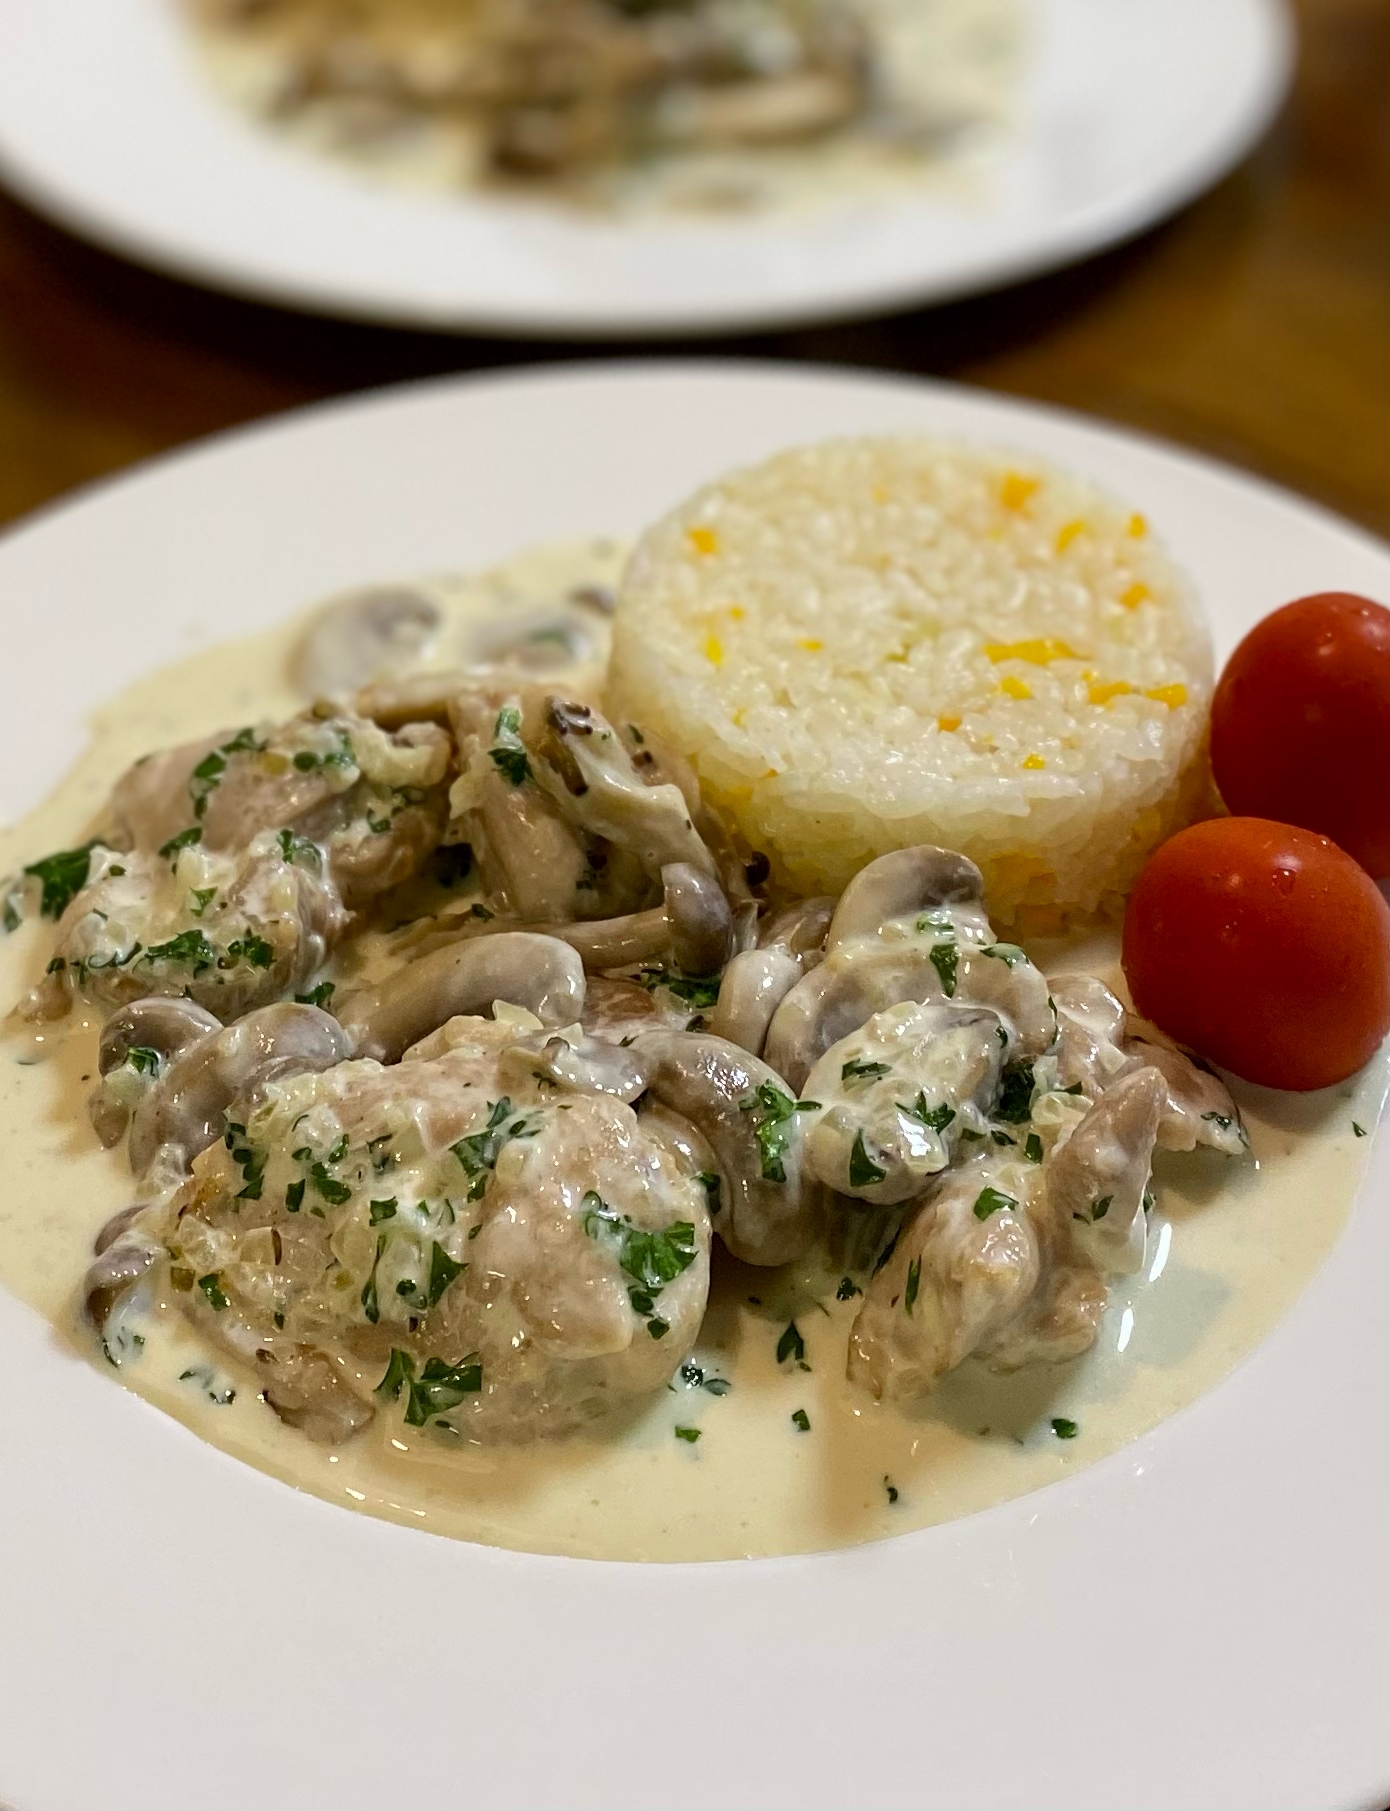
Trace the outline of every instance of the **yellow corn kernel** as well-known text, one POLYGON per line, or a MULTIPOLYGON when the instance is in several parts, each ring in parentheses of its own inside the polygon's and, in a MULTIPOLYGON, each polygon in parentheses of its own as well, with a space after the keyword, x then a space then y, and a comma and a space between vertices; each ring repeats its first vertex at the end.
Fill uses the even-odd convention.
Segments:
POLYGON ((1148 528, 1146 519, 1141 513, 1135 513, 1130 516, 1127 527, 1128 534, 1131 538, 1140 539, 1146 535, 1148 528))
POLYGON ((1121 596, 1119 600, 1126 609, 1133 609, 1150 597, 1151 593, 1148 587, 1141 582, 1135 582, 1121 596))
POLYGON ((999 494, 1000 500, 1004 507, 1011 510, 1021 510, 1024 506, 1041 487, 1040 481, 1015 472, 1009 472, 1004 477, 1000 485, 999 494))
POLYGON ((1170 708, 1178 708, 1186 702, 1187 694, 1186 687, 1179 683, 1149 689, 1145 692, 1145 696, 1170 708))
POLYGON ((714 634, 710 634, 705 637, 702 650, 706 659, 713 665, 717 667, 723 664, 724 650, 721 641, 714 634))
POLYGON ((1088 688, 1089 701, 1094 705, 1103 706, 1116 697, 1132 693, 1134 689, 1129 683, 1122 681, 1098 681, 1090 684, 1088 688))
POLYGON ((1031 688, 1023 681, 1011 675, 1006 677, 1000 682, 999 690, 1006 695, 1016 700, 1027 700, 1033 696, 1031 688))
POLYGON ((959 728, 962 720, 957 714, 940 715, 937 720, 938 728, 944 732, 953 732, 959 728))
POLYGON ((694 550, 702 555, 712 555, 718 551, 719 544, 717 535, 714 530, 701 526, 692 526, 687 531, 687 537, 694 550))
POLYGON ((1084 532, 1085 524, 1079 520, 1075 520, 1063 525, 1059 530, 1055 542, 1055 549, 1058 554, 1064 553, 1074 540, 1084 532))
POLYGON ((1016 659, 1043 666, 1056 659, 1074 659, 1081 658, 1065 642, 1052 638, 1040 638, 1005 644, 997 643, 986 644, 984 651, 992 663, 1010 659, 1016 659))
POLYGON ((1044 769, 1046 765, 1045 759, 1036 753, 1030 753, 1020 764, 1023 769, 1035 771, 1044 769))
POLYGON ((812 652, 820 652, 824 646, 823 640, 817 638, 803 638, 798 641, 798 646, 805 651, 812 652))

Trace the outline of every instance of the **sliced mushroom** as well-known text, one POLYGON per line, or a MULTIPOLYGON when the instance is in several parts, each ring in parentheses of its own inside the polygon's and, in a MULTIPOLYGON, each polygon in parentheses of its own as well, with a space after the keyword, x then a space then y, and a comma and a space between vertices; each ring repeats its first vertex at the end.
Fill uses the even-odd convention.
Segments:
POLYGON ((1127 1035, 1122 1046, 1130 1061, 1150 1066, 1162 1073, 1166 1084, 1166 1097, 1158 1132, 1159 1147, 1171 1151, 1189 1151, 1201 1145, 1235 1157, 1249 1154, 1249 1141, 1238 1106, 1220 1077, 1201 1067, 1175 1047, 1137 1035, 1127 1035))
POLYGON ((610 1094, 630 1105, 649 1088, 650 1066, 635 1050, 598 1038, 586 1038, 574 1045, 561 1036, 547 1040, 538 1055, 530 1048, 519 1046, 505 1054, 500 1065, 504 1073, 513 1067, 520 1069, 522 1076, 551 1081, 556 1085, 582 1092, 610 1094))
POLYGON ((272 1076, 327 1069, 353 1055, 351 1039, 336 1019, 312 1006, 283 1002, 263 1008, 187 1047, 164 1071, 133 1116, 128 1148, 132 1171, 144 1175, 162 1148, 172 1150, 185 1165, 224 1133, 226 1109, 245 1091, 272 1076))
POLYGON ((314 617, 291 658, 291 676, 294 684, 308 697, 343 697, 363 687, 383 671, 422 658, 441 621, 437 606, 418 593, 400 588, 381 588, 352 592, 330 602, 314 617))
POLYGON ((662 867, 661 876, 665 897, 665 912, 670 928, 671 952, 681 973, 694 977, 706 977, 719 973, 729 960, 733 946, 733 919, 730 905, 717 879, 688 863, 672 863, 662 867))
POLYGON ((827 934, 838 903, 832 896, 817 896, 802 900, 776 913, 760 928, 757 940, 759 948, 784 948, 799 959, 807 972, 823 957, 827 934))
POLYGON ((726 966, 716 1004, 710 1018, 710 1032, 756 1056, 762 1052, 772 1018, 788 993, 803 978, 802 962, 782 945, 740 951, 726 966))
POLYGON ((104 1076, 123 1064, 132 1048, 153 1049, 164 1063, 171 1060, 190 1044, 223 1028, 220 1020, 188 998, 152 995, 132 1002, 111 1016, 102 1031, 98 1053, 99 1072, 104 1076))
POLYGON ((93 1240, 93 1254, 99 1256, 108 1250, 146 1209, 148 1203, 133 1203, 114 1214, 100 1227, 93 1240))
POLYGON ((82 1285, 81 1296, 84 1315, 103 1339, 108 1355, 116 1362, 112 1346, 108 1339, 108 1328, 113 1316, 153 1267, 160 1255, 162 1248, 150 1242, 131 1238, 116 1240, 101 1252, 89 1267, 82 1285))
POLYGON ((929 844, 888 853, 867 864, 849 883, 836 906, 825 940, 828 952, 855 936, 875 934, 886 921, 939 907, 976 908, 977 929, 986 937, 991 934, 983 906, 983 877, 975 864, 959 854, 929 844))
POLYGON ((631 1049, 650 1069, 650 1092, 656 1099, 691 1122, 716 1154, 724 1207, 715 1224, 727 1247, 744 1262, 776 1266, 800 1256, 814 1240, 824 1215, 821 1189, 802 1175, 800 1142, 802 1117, 779 1075, 745 1051, 713 1036, 675 1032, 652 1032, 638 1037, 631 1049))
POLYGON ((576 952, 557 938, 524 932, 503 932, 438 950, 406 965, 379 987, 365 989, 344 1000, 339 1017, 358 1055, 393 1063, 410 1047, 451 1017, 488 1012, 497 1000, 528 1009, 549 1028, 575 1022, 582 1014, 585 992, 584 966, 576 952))
POLYGON ((1056 1033, 1045 977, 1020 953, 997 954, 1006 946, 954 943, 954 963, 945 967, 933 957, 940 946, 925 938, 878 942, 859 938, 831 949, 825 960, 789 992, 773 1016, 765 1044, 765 1059, 799 1091, 815 1061, 832 1045, 862 1026, 873 1014, 900 1003, 948 998, 958 1005, 988 1006, 1003 1022, 1010 1056, 1033 1058, 1048 1050, 1056 1033))

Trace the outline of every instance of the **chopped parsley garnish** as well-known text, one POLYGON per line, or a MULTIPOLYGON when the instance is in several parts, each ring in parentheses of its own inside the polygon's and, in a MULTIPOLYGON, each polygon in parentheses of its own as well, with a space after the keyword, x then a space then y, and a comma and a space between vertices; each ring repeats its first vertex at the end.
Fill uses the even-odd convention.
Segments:
POLYGON ((1094 1199, 1090 1205, 1090 1217, 1093 1223, 1106 1217, 1113 1200, 1113 1196, 1105 1195, 1094 1199))
MULTIPOLYGON (((243 1186, 235 1199, 260 1200, 262 1193, 264 1172, 268 1158, 268 1152, 259 1152, 249 1144, 238 1146, 235 1140, 229 1140, 232 1160, 243 1170, 243 1186)), ((244 1129, 239 1127, 234 1130, 244 1135, 244 1129)))
POLYGON ((840 1301, 846 1301, 863 1292, 848 1275, 841 1279, 836 1291, 836 1299, 840 1301))
POLYGON ((899 1491, 891 1482, 889 1477, 886 1473, 883 1478, 883 1482, 889 1504, 896 1504, 899 1499, 899 1491))
POLYGON ((218 952, 201 930, 190 929, 161 944, 151 946, 143 952, 142 963, 149 964, 165 962, 190 966, 195 977, 218 963, 218 952))
POLYGON ((676 1439, 693 1444, 701 1438, 701 1430, 686 1426, 678 1425, 673 1429, 676 1439))
POLYGON ((1367 1136, 1366 1129, 1357 1122, 1352 1120, 1352 1128, 1355 1136, 1359 1138, 1363 1138, 1367 1136))
POLYGON ((786 1362, 788 1357, 799 1364, 805 1361, 805 1341, 793 1319, 788 1325, 779 1339, 776 1350, 776 1359, 779 1364, 786 1362))
POLYGON ((707 1375, 700 1366, 691 1361, 687 1361, 681 1365, 679 1376, 690 1388, 701 1388, 718 1398, 728 1394, 732 1386, 728 1379, 718 1376, 707 1375))
POLYGON ((1011 969, 1021 963, 1029 961, 1026 953, 1018 946, 1006 943, 994 943, 983 948, 982 955, 1002 960, 1011 969))
POLYGON ((345 732, 337 732, 338 746, 326 752, 299 750, 293 757, 293 764, 297 771, 308 773, 332 768, 343 769, 357 764, 353 744, 345 732))
POLYGON ((916 922, 916 929, 919 933, 934 932, 941 933, 954 938, 956 931, 955 921, 950 912, 943 908, 934 908, 920 915, 916 922))
POLYGON ((1044 1153, 1041 1138, 1036 1132, 1028 1133, 1024 1146, 1024 1155, 1027 1161, 1039 1164, 1043 1161, 1044 1153))
POLYGON ((40 911, 43 916, 55 919, 61 916, 68 904, 88 882, 91 852, 98 842, 94 839, 78 849, 57 852, 26 866, 22 872, 39 878, 41 885, 40 911))
POLYGON ((227 970, 242 962, 261 970, 269 969, 275 961, 275 950, 271 943, 257 935, 248 931, 243 938, 235 940, 228 945, 224 955, 218 959, 218 969, 227 970))
POLYGON ((940 1133, 956 1118, 955 1110, 945 1103, 929 1109, 924 1090, 920 1090, 914 1103, 897 1102, 900 1110, 919 1121, 930 1129, 940 1133))
POLYGON ((308 866, 316 871, 322 870, 322 852, 315 841, 295 834, 290 828, 282 828, 278 834, 278 841, 283 858, 288 863, 308 866))
POLYGON ((158 850, 159 855, 176 864, 181 850, 201 844, 203 836, 202 826, 195 824, 180 832, 166 841, 158 850))
POLYGON ((940 979, 943 992, 947 998, 953 997, 956 990, 960 948, 954 941, 935 943, 929 953, 929 958, 940 979))
POLYGON ((1026 1062, 1016 1062, 1007 1065, 1004 1069, 999 1100, 996 1110, 997 1117, 1007 1123, 1018 1124, 1028 1119, 1034 1087, 1033 1066, 1026 1062))
POLYGON ((921 1271, 921 1259, 920 1255, 910 1261, 908 1269, 905 1296, 905 1313, 912 1315, 920 1289, 921 1271))
POLYGON ((1015 1138, 1001 1129, 996 1128, 991 1131, 990 1136, 993 1142, 998 1146, 1015 1146, 1017 1142, 1015 1138))
POLYGON ((369 1224, 375 1226, 383 1221, 396 1217, 398 1205, 396 1197, 387 1199, 369 1201, 369 1224))
POLYGON ((805 1433, 810 1431, 811 1424, 808 1413, 800 1408, 793 1412, 790 1418, 794 1426, 801 1432, 805 1433))
POLYGON ((842 1064, 841 1075, 842 1082, 849 1082, 857 1080, 876 1080, 891 1073, 891 1065, 880 1061, 865 1061, 857 1059, 852 1059, 842 1064))
POLYGON ((797 1113, 820 1109, 820 1103, 811 1101, 795 1101, 770 1083, 762 1083, 754 1094, 739 1102, 740 1110, 750 1115, 760 1156, 760 1172, 764 1180, 782 1183, 786 1181, 785 1158, 793 1137, 797 1113))
POLYGON ((217 887, 209 887, 200 889, 191 889, 188 896, 189 908, 192 915, 196 917, 202 917, 211 901, 216 897, 217 887))
POLYGON ((1063 1417, 1056 1417, 1051 1420, 1051 1428, 1054 1434, 1058 1439, 1067 1440, 1075 1438, 1078 1432, 1078 1425, 1074 1420, 1063 1417))
POLYGON ((387 1242, 387 1234, 378 1234, 375 1254, 370 1274, 360 1293, 360 1299, 367 1321, 375 1326, 379 1321, 379 1303, 377 1283, 377 1270, 387 1242))
POLYGON ((891 1259, 901 1234, 901 1228, 899 1228, 888 1241, 876 1259, 871 1275, 877 1275, 891 1259))
POLYGON ((692 1179, 705 1190, 707 1201, 707 1210, 712 1218, 721 1211, 721 1177, 715 1172, 699 1172, 692 1179))
POLYGON ((441 1244, 436 1241, 432 1245, 427 1301, 429 1307, 436 1305, 449 1286, 465 1269, 466 1265, 452 1259, 441 1244))
POLYGON ((982 1221, 987 1219, 995 1212, 1017 1208, 1018 1202, 1015 1198, 991 1186, 986 1186, 979 1194, 973 1206, 973 1211, 976 1218, 982 1221))
POLYGON ((328 981, 319 982, 310 992, 295 995, 296 1002, 324 1009, 329 1005, 335 991, 335 983, 328 981))
POLYGON ((407 1352, 393 1347, 387 1369, 375 1392, 385 1400, 398 1401, 403 1386, 407 1389, 407 1404, 404 1418, 407 1425, 422 1427, 434 1416, 458 1406, 465 1396, 479 1392, 482 1387, 482 1365, 474 1354, 451 1367, 439 1358, 428 1358, 417 1380, 414 1358, 407 1352))
POLYGON ((162 1060, 158 1051, 149 1047, 133 1046, 127 1050, 123 1063, 141 1075, 157 1076, 160 1071, 162 1060))
POLYGON ((854 1187, 871 1186, 885 1179, 888 1172, 867 1155, 862 1129, 855 1135, 848 1166, 849 1186, 854 1187))
POLYGON ((503 1147, 513 1138, 534 1136, 539 1127, 527 1123, 523 1115, 506 1124, 513 1112, 511 1098, 505 1096, 491 1104, 488 1121, 482 1131, 461 1138, 451 1148, 470 1179, 467 1199, 474 1200, 481 1198, 492 1178, 497 1160, 503 1147))
POLYGON ((321 1161, 313 1161, 310 1166, 309 1180, 315 1192, 324 1200, 332 1205, 341 1205, 349 1199, 352 1191, 350 1187, 330 1174, 325 1163, 321 1161))
POLYGON ((202 820, 206 812, 209 797, 220 784, 225 774, 229 757, 242 752, 259 752, 265 745, 256 741, 253 730, 248 726, 226 743, 208 754, 193 769, 187 785, 195 817, 202 820))
POLYGON ((221 1272, 212 1272, 197 1279, 197 1286, 215 1311, 224 1311, 229 1305, 229 1299, 221 1289, 221 1272))
POLYGON ((529 757, 520 736, 521 714, 515 707, 508 706, 499 711, 494 730, 493 744, 489 750, 489 759, 512 787, 518 787, 530 777, 529 757))
MULTIPOLYGON (((693 1223, 675 1222, 663 1230, 652 1232, 638 1227, 626 1216, 609 1207, 597 1192, 589 1189, 582 1198, 583 1228, 592 1239, 607 1238, 616 1243, 618 1264, 636 1286, 629 1291, 635 1313, 651 1314, 656 1295, 694 1262, 697 1252, 693 1223)), ((670 1328, 663 1323, 663 1332, 670 1328)))
POLYGON ((285 1198, 285 1206, 287 1211, 293 1213, 300 1211, 302 1204, 307 1183, 304 1179, 300 1179, 286 1187, 285 1198))
POLYGON ((690 977, 659 967, 646 967, 635 977, 649 992, 662 987, 683 1003, 697 1009, 709 1008, 717 1003, 721 984, 720 977, 690 977))

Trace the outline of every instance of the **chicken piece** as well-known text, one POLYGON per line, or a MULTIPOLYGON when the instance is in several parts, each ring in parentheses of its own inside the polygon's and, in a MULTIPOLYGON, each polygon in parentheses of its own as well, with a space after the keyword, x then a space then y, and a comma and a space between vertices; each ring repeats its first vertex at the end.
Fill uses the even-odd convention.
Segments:
POLYGON ((1135 1072, 1107 1091, 1042 1162, 1014 1160, 996 1149, 945 1175, 904 1225, 889 1260, 871 1280, 851 1334, 848 1376, 880 1397, 901 1401, 922 1395, 946 1372, 971 1355, 1002 1372, 1035 1362, 1060 1363, 1092 1346, 1106 1301, 1106 1274, 1133 1272, 1143 1262, 1145 1209, 1152 1154, 1165 1093, 1162 1074, 1151 1068, 1135 1072))
POLYGON ((871 1203, 898 1204, 920 1193, 932 1177, 950 1165, 962 1135, 983 1139, 989 1132, 988 1115, 998 1090, 1004 1043, 1002 1023, 995 1012, 934 1001, 931 1005, 904 1003, 872 1016, 859 1030, 831 1047, 814 1066, 802 1092, 819 1104, 804 1128, 805 1162, 811 1174, 833 1189, 871 1203))
POLYGON ((1249 1151, 1249 1141, 1237 1106, 1222 1081, 1128 1014, 1114 995, 1099 979, 1085 973, 1055 976, 1050 984, 1059 1023, 1055 1079, 1063 1086, 1077 1086, 1092 1101, 1116 1081, 1142 1067, 1158 1068, 1168 1085, 1158 1131, 1158 1147, 1171 1151, 1189 1151, 1202 1145, 1236 1157, 1249 1151))
POLYGON ((137 1233, 163 1244, 176 1297, 205 1332, 255 1362, 269 1401, 320 1438, 351 1422, 319 1399, 349 1387, 359 1411, 393 1401, 411 1425, 435 1424, 486 1440, 518 1440, 566 1430, 663 1386, 696 1339, 707 1296, 709 1228, 705 1189, 685 1171, 668 1141, 652 1139, 619 1097, 570 1085, 574 1070, 547 1058, 547 1035, 504 1023, 456 1018, 392 1069, 363 1060, 260 1084, 254 1097, 229 1108, 227 1137, 195 1159, 192 1179, 146 1216, 137 1233))

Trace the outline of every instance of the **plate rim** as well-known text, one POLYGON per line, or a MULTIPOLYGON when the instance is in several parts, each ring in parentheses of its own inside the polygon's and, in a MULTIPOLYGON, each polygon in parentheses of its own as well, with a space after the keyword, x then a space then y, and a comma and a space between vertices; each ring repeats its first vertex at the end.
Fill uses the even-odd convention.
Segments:
MULTIPOLYGON (((1170 1475, 1176 1449, 1191 1441, 1193 1425, 1213 1419, 1213 1406, 1273 1387, 1252 1380, 1254 1372, 1275 1366, 1268 1354, 1277 1346, 1282 1359, 1289 1325, 1315 1294, 1320 1301, 1336 1284, 1334 1269, 1346 1271, 1352 1226, 1347 1227, 1324 1266, 1273 1333, 1215 1389, 1131 1444, 1073 1477, 974 1516, 866 1546, 823 1555, 805 1555, 751 1562, 719 1561, 690 1566, 643 1566, 620 1562, 582 1562, 486 1549, 466 1549, 480 1571, 515 1581, 533 1574, 574 1579, 577 1572, 603 1580, 626 1602, 639 1601, 654 1574, 684 1581, 672 1587, 684 1601, 704 1591, 703 1578, 732 1605, 739 1598, 754 1596, 753 1576, 773 1582, 755 1592, 790 1614, 811 1573, 831 1573, 865 1592, 882 1585, 883 1572, 894 1571, 900 1587, 907 1575, 939 1574, 949 1552, 969 1550, 977 1533, 1003 1531, 1018 1544, 1018 1552, 990 1583, 1006 1594, 1030 1563, 1028 1549, 1039 1522, 1055 1523, 1066 1513, 1086 1513, 1085 1499, 1094 1491, 1090 1481, 1128 1480, 1129 1493, 1154 1508, 1156 1483, 1143 1484, 1144 1477, 1170 1475)), ((613 379, 640 385, 652 375, 705 385, 712 376, 734 381, 766 379, 772 385, 821 385, 828 391, 847 385, 866 392, 907 391, 928 400, 938 396, 970 407, 984 405, 983 430, 994 431, 995 412, 1026 422, 1037 417, 1094 434, 1100 439, 1137 442, 1144 450, 1199 469, 1204 482, 1217 477, 1277 507, 1308 517, 1310 526, 1352 536, 1359 547, 1383 563, 1390 551, 1379 539, 1325 509, 1263 480, 1245 475, 1203 455, 1193 455, 1149 435, 1114 429, 1069 411, 955 385, 869 372, 783 365, 750 360, 626 360, 611 364, 577 363, 567 367, 509 370, 479 376, 425 380, 351 398, 335 399, 262 422, 243 425, 183 451, 166 454, 130 472, 97 483, 77 498, 50 506, 23 521, 0 542, 0 572, 8 564, 15 546, 47 532, 69 533, 93 505, 119 504, 122 489, 157 487, 170 466, 215 461, 229 451, 249 452, 254 463, 258 443, 305 427, 331 431, 338 417, 358 415, 367 419, 417 400, 464 398, 463 406, 478 391, 571 389, 576 385, 598 391, 613 379)), ((333 1514, 331 1506, 293 1493, 201 1442, 181 1428, 176 1433, 203 1455, 214 1454, 213 1469, 238 1503, 267 1502, 274 1517, 282 1507, 285 1521, 303 1531, 327 1532, 327 1521, 351 1524, 364 1546, 440 1552, 440 1541, 398 1543, 395 1528, 363 1518, 333 1514)), ((1382 1136, 1353 1217, 1358 1258, 1384 1258, 1390 1250, 1390 1230, 1385 1215, 1367 1211, 1373 1196, 1390 1199, 1390 1149, 1382 1136)), ((101 1420, 125 1419, 111 1411, 113 1398, 154 1424, 167 1425, 163 1416, 140 1401, 106 1389, 105 1381, 92 1370, 93 1402, 101 1420)), ((1361 1779, 1347 1778, 1326 1803, 1371 1805, 1375 1793, 1390 1785, 1390 1759, 1381 1773, 1361 1779)), ((1068 1783, 1045 1771, 1036 1800, 1008 1799, 1029 1806, 1107 1803, 1094 1795, 1074 1801, 1058 1793, 1068 1783)), ((27 1316, 35 1342, 47 1344, 47 1325, 6 1295, 0 1302, 0 1321, 12 1332, 27 1316)), ((33 1426, 33 1419, 7 1386, 0 1386, 0 1422, 13 1430, 33 1426)), ((853 1804, 842 1777, 831 1776, 840 1789, 826 1793, 824 1781, 811 1783, 810 1803, 853 1804)), ((900 1660, 918 1652, 896 1627, 882 1632, 881 1651, 900 1660)), ((1156 1654, 1159 1662, 1193 1664, 1190 1652, 1185 1655, 1180 1630, 1173 1630, 1171 1646, 1156 1654)), ((1362 1504, 1348 1518, 1347 1528, 1363 1525, 1385 1495, 1385 1465, 1381 1463, 1380 1497, 1362 1504)), ((0 1679, 21 1663, 16 1644, 0 1641, 0 1679)), ((893 1805, 924 1802, 902 1794, 898 1780, 880 1801, 893 1805)), ((126 1481, 137 1503, 149 1499, 148 1484, 133 1476, 126 1481)), ((1372 1353, 1390 1350, 1383 1323, 1373 1330, 1372 1353)), ((1147 1806, 1174 1802, 1137 1793, 1130 1802, 1147 1806)), ((1384 1593, 1385 1565, 1381 1562, 1378 1575, 1372 1567, 1371 1585, 1384 1593)), ((0 1579, 0 1602, 12 1597, 15 1580, 0 1579)), ((597 1587, 577 1593, 591 1606, 602 1601, 597 1587)), ((0 1504, 0 1526, 11 1521, 13 1505, 0 1504)), ((486 1802, 531 1803, 533 1798, 497 1797, 486 1802)), ((756 1803, 791 1802, 765 1791, 756 1803)), ((681 1804, 710 1801, 676 1794, 672 1802, 681 1804)), ((330 1800, 296 1796, 293 1803, 326 1803, 330 1800)), ((1390 1392, 1384 1373, 1380 1387, 1382 1403, 1390 1392)), ((1223 1805, 1250 1802, 1233 1796, 1219 1800, 1223 1805)), ((79 1412, 85 1416, 89 1392, 83 1391, 79 1412)), ((1358 1280, 1363 1293, 1371 1286, 1364 1275, 1358 1280)), ((617 1800, 586 1797, 584 1802, 605 1803, 617 1800)), ((998 1795, 973 1803, 1001 1803, 998 1795)), ((428 1803, 454 1802, 436 1795, 428 1803)), ((14 1788, 0 1777, 0 1791, 14 1788)), ((14 1796, 29 1811, 23 1792, 14 1796)), ((43 1633, 26 1627, 27 1638, 43 1633)), ((1377 1275, 1372 1295, 1382 1289, 1377 1275)), ((1229 1473, 1238 1488, 1239 1472, 1229 1473)), ((50 1792, 44 1802, 59 1803, 50 1792)), ((36 1807, 41 1795, 29 1795, 36 1807)), ((9 1626, 25 1627, 17 1618, 9 1626)), ((948 1801, 965 1805, 964 1797, 948 1801)))
MULTIPOLYGON (((355 281, 250 267, 216 245, 190 244, 171 231, 132 215, 114 216, 11 136, 0 114, 0 179, 32 210, 111 255, 213 292, 312 316, 320 314, 377 327, 528 340, 562 338, 581 343, 711 337, 871 319, 1006 288, 1130 242, 1170 218, 1228 174, 1263 139, 1286 102, 1295 68, 1298 34, 1291 0, 1242 0, 1255 53, 1245 91, 1198 153, 1178 157, 1136 195, 1128 186, 1067 218, 1044 240, 971 253, 956 269, 870 281, 835 295, 707 302, 688 308, 676 301, 649 312, 585 300, 558 305, 472 300, 394 299, 385 292, 368 293, 355 281)), ((11 0, 11 5, 41 7, 44 0, 11 0)))

